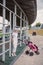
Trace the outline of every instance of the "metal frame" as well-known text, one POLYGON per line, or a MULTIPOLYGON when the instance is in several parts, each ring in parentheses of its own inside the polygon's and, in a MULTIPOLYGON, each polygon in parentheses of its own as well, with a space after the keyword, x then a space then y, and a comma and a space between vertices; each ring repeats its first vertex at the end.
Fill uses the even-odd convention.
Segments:
MULTIPOLYGON (((4 33, 3 38, 3 48, 2 46, 3 50, 2 48, 3 53, 2 57, 4 62, 5 58, 5 52, 4 54, 5 50, 5 42, 4 44, 5 40, 5 25, 3 24, 3 35, 4 33)), ((5 8, 3 8, 3 23, 6 23, 5 22, 5 8)), ((5 7, 5 0, 3 0, 3 4, 5 7)))
MULTIPOLYGON (((13 31, 16 25, 17 27, 16 22, 16 17, 20 18, 20 38, 21 40, 22 30, 22 19, 24 22, 24 27, 25 25, 25 21, 26 23, 25 16, 27 19, 27 17, 24 12, 21 8, 16 2, 17 1, 14 1, 15 3, 15 12, 11 11, 10 9, 6 7, 6 0, 3 0, 3 4, 0 3, 0 4, 3 8, 3 23, 0 23, 1 24, 3 24, 3 34, 2 32, 3 36, 3 41, 0 45, 2 45, 2 53, 0 53, 0 57, 2 54, 2 60, 5 61, 5 54, 8 50, 9 51, 9 55, 11 58, 11 36, 12 32, 11 27, 11 14, 13 14, 13 31), (8 25, 4 23, 6 22, 5 21, 6 9, 9 11, 10 15, 10 32, 8 32, 6 33, 5 30, 5 25, 8 25), (5 34, 9 34, 10 34, 10 40, 9 41, 5 41, 5 34), (20 16, 17 15, 17 11, 16 10, 17 10, 17 6, 20 8, 21 12, 20 11, 20 16), (6 44, 9 43, 9 49, 5 50, 5 44, 6 44), (24 18, 22 18, 22 12, 24 14, 24 18)), ((21 47, 21 43, 22 43, 20 40, 20 45, 21 47)))

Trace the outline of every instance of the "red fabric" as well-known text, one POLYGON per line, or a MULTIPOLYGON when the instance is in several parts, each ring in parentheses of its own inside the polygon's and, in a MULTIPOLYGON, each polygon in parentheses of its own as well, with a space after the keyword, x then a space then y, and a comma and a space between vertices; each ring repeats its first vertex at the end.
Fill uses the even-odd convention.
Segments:
POLYGON ((30 49, 31 49, 35 52, 36 51, 38 51, 38 47, 34 44, 30 42, 28 45, 30 49))

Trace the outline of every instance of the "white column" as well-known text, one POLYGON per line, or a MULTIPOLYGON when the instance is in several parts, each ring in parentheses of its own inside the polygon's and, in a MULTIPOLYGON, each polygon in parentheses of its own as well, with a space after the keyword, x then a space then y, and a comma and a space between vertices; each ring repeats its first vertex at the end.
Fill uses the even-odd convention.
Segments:
MULTIPOLYGON (((20 40, 22 36, 21 37, 22 33, 22 12, 20 12, 20 18, 21 16, 20 23, 20 40)), ((20 41, 20 47, 22 42, 23 41, 20 41)))
MULTIPOLYGON (((23 18, 24 18, 23 24, 23 27, 25 27, 25 14, 23 18)), ((24 32, 23 39, 24 41, 25 32, 26 30, 24 28, 24 32)))
POLYGON ((14 8, 15 12, 14 10, 15 13, 13 13, 13 31, 16 25, 16 15, 17 11, 17 7, 16 4, 14 8))
MULTIPOLYGON (((14 19, 15 25, 16 27, 16 15, 15 16, 14 14, 14 19)), ((15 4, 15 14, 17 13, 17 6, 15 4)))
MULTIPOLYGON (((2 60, 5 61, 5 8, 3 6, 3 42, 2 49, 3 55, 2 56, 2 60)), ((3 4, 5 7, 6 1, 6 0, 3 0, 3 4)))
POLYGON ((28 22, 26 17, 26 38, 27 40, 29 35, 28 34, 28 22))
POLYGON ((15 17, 14 19, 15 15, 13 12, 13 29, 14 31, 15 23, 15 17))
POLYGON ((9 57, 11 57, 11 11, 10 13, 10 38, 9 49, 9 57))
POLYGON ((23 27, 25 27, 25 14, 24 17, 23 27))

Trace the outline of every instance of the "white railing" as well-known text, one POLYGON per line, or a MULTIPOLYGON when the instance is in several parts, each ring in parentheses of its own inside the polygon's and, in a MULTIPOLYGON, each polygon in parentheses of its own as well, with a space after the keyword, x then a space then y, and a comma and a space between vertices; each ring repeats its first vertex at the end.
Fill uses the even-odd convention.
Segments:
MULTIPOLYGON (((13 14, 13 30, 16 25, 17 27, 16 23, 16 19, 18 18, 16 18, 17 16, 20 20, 20 28, 21 30, 22 28, 22 22, 23 20, 23 25, 24 27, 27 20, 27 18, 23 10, 20 8, 20 6, 18 6, 18 5, 15 1, 15 12, 11 11, 10 9, 6 7, 6 0, 3 0, 3 4, 0 3, 0 6, 3 7, 3 23, 0 23, 1 24, 3 25, 3 32, 1 33, 3 37, 2 42, 1 44, 0 42, 0 47, 2 44, 2 53, 0 53, 0 57, 2 54, 2 60, 5 61, 5 53, 9 51, 9 55, 11 58, 11 36, 12 32, 11 27, 11 21, 12 23, 11 18, 11 14, 13 14), (8 10, 9 12, 10 17, 9 15, 10 21, 9 20, 10 24, 10 32, 7 32, 6 34, 5 29, 5 25, 8 25, 6 24, 5 23, 5 19, 6 15, 5 17, 6 13, 6 10, 8 10), (20 9, 21 11, 20 15, 21 16, 17 15, 17 13, 16 9, 17 11, 17 5, 20 9), (5 41, 5 35, 6 35, 9 34, 9 41, 5 41), (9 49, 5 50, 5 44, 6 44, 9 43, 9 49), (23 19, 22 16, 22 12, 24 14, 24 18, 23 19), (26 17, 26 20, 25 18, 26 17)), ((19 37, 21 40, 22 30, 20 32, 20 37, 19 37)), ((20 47, 21 45, 21 41, 20 42, 20 47)), ((26 25, 27 25, 27 24, 26 23, 26 25)))

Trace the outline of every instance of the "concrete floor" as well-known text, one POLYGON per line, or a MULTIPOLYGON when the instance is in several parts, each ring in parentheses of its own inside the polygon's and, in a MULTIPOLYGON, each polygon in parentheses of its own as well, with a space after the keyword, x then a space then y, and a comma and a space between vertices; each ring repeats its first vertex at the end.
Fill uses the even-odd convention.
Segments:
POLYGON ((39 50, 40 54, 39 55, 33 54, 35 55, 31 56, 25 54, 25 50, 29 49, 26 47, 26 48, 22 54, 17 60, 14 64, 13 62, 13 65, 43 65, 43 36, 39 36, 39 35, 34 36, 30 35, 30 40, 34 43, 39 47, 39 50))

